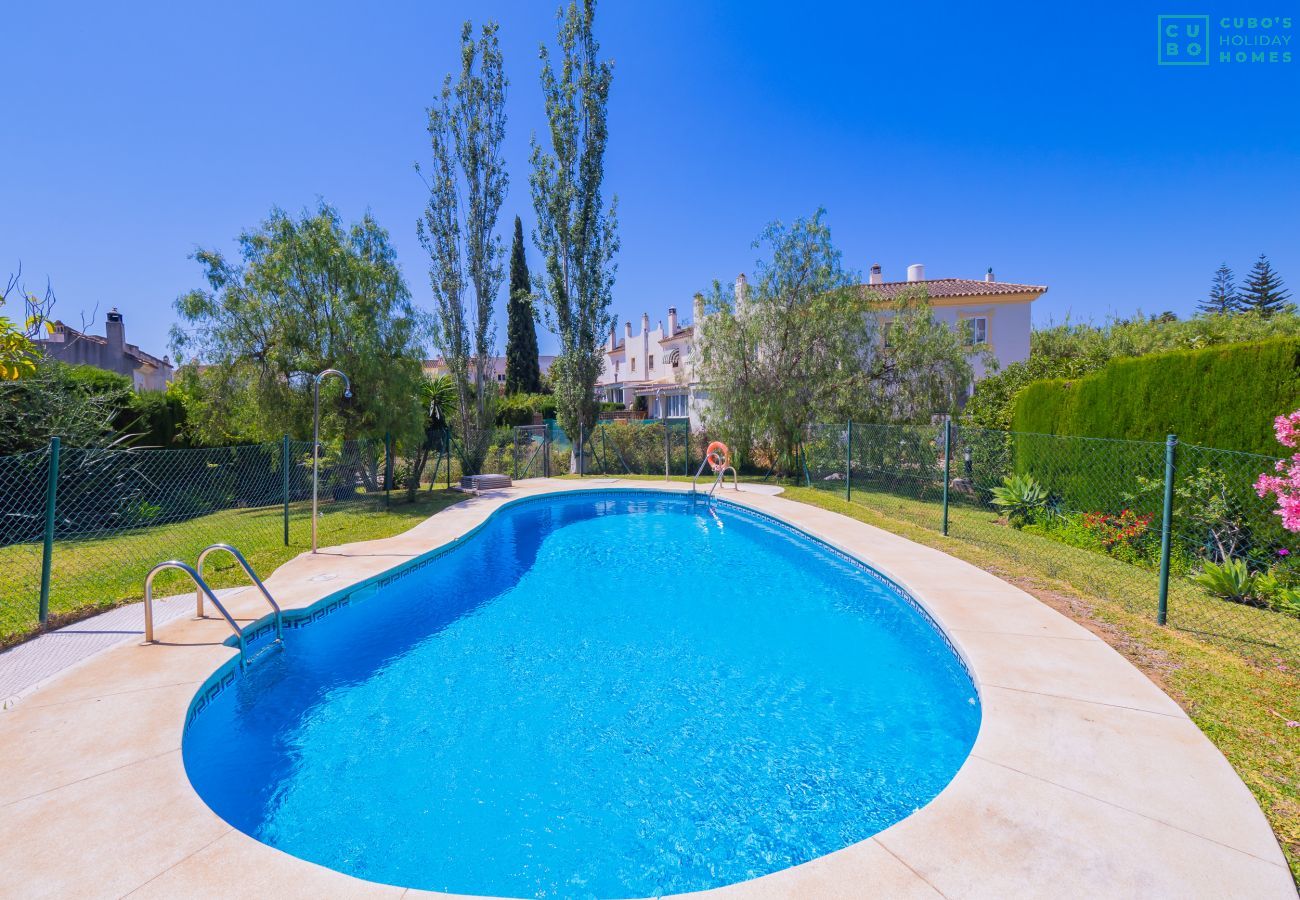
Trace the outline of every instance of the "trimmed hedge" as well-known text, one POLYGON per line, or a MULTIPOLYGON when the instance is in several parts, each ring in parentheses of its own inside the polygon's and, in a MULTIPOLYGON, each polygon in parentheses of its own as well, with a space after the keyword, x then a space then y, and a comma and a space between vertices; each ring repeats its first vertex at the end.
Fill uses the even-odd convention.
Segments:
POLYGON ((1300 407, 1300 338, 1279 339, 1113 360, 1098 372, 1076 379, 1058 379, 1030 383, 1017 396, 1013 418, 1013 431, 1161 442, 1170 433, 1178 435, 1180 442, 1276 457, 1283 452, 1273 433, 1273 418, 1300 407))

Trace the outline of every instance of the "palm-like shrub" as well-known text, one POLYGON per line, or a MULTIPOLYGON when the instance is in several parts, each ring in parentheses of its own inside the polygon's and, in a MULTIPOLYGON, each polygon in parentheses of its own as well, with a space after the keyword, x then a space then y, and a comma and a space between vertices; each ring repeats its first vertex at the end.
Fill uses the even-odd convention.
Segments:
POLYGON ((1011 524, 1016 528, 1034 522, 1048 510, 1049 492, 1031 476, 1022 474, 1006 476, 1002 485, 991 489, 991 503, 1003 510, 1011 524))
POLYGON ((1259 575, 1250 571, 1246 561, 1239 559, 1229 559, 1220 564, 1207 563, 1200 574, 1192 580, 1213 595, 1232 602, 1251 604, 1258 603, 1259 585, 1259 575))

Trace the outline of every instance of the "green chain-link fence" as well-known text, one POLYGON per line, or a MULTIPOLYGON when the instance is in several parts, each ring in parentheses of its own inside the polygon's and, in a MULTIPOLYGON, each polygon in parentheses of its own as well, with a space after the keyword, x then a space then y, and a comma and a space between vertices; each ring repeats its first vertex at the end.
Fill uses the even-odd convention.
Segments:
POLYGON ((553 422, 538 426, 519 426, 514 429, 514 447, 513 468, 506 472, 517 479, 570 475, 602 476, 641 475, 691 476, 703 458, 703 446, 699 444, 700 436, 691 432, 688 421, 673 419, 602 423, 571 436, 553 422))
MULTIPOLYGON (((902 426, 845 423, 811 427, 798 461, 799 481, 896 519, 988 546, 1031 569, 1174 626, 1224 642, 1263 661, 1300 662, 1300 543, 1252 488, 1260 473, 1273 470, 1275 459, 1189 445, 1026 434, 945 425, 902 426)), ((311 443, 284 440, 273 444, 196 450, 55 448, 0 459, 0 641, 32 631, 47 610, 51 621, 139 596, 144 573, 166 555, 190 560, 209 542, 228 541, 255 555, 259 547, 308 549, 310 534, 311 443), (56 470, 53 516, 47 519, 51 478, 56 470)), ((504 430, 495 436, 485 469, 520 479, 559 475, 691 477, 700 464, 709 438, 683 420, 603 423, 570 437, 553 424, 504 430)), ((322 447, 320 545, 353 540, 358 517, 406 500, 410 474, 413 456, 376 439, 322 447)), ((423 471, 423 482, 456 483, 460 473, 443 435, 423 471)), ((183 581, 168 574, 159 581, 159 593, 184 589, 183 581)), ((232 567, 212 573, 217 586, 239 581, 232 567)))
MULTIPOLYGON (((144 576, 153 565, 169 557, 193 562, 205 545, 229 541, 254 559, 262 551, 276 549, 276 559, 310 548, 312 444, 287 439, 270 444, 187 450, 148 448, 58 448, 0 459, 0 643, 94 609, 141 597, 144 576)), ((390 489, 405 463, 390 440, 355 440, 322 445, 319 486, 319 545, 326 546, 368 536, 390 505, 410 502, 409 492, 390 489)), ((241 583, 232 561, 216 560, 208 572, 215 587, 241 583)), ((183 574, 166 572, 154 584, 159 595, 186 590, 183 574)), ((438 466, 445 466, 445 452, 437 454, 438 466)))
POLYGON ((1258 497, 1253 486, 1261 472, 1273 472, 1274 458, 1169 442, 1137 442, 997 431, 943 424, 923 427, 846 423, 811 427, 805 446, 803 479, 809 487, 829 491, 888 516, 988 546, 1036 571, 1170 625, 1223 642, 1265 664, 1296 664, 1300 653, 1300 537, 1284 530, 1271 502, 1258 497))

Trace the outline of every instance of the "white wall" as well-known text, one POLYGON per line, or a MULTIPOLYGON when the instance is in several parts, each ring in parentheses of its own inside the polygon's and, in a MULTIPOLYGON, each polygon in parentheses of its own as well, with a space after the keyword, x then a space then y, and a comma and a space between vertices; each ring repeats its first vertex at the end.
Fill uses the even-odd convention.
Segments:
MULTIPOLYGON (((1016 303, 974 304, 953 306, 936 306, 932 308, 935 319, 955 328, 962 319, 982 316, 987 319, 987 340, 1000 366, 1004 367, 1010 363, 1028 359, 1030 347, 1031 315, 1031 302, 1016 303)), ((981 379, 986 373, 982 361, 976 358, 972 359, 975 381, 981 379)))

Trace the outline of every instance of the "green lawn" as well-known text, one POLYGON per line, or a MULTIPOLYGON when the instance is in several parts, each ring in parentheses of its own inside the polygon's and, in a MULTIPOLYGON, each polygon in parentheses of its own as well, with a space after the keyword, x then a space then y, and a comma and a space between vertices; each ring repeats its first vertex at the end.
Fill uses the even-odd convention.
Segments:
MULTIPOLYGON (((109 536, 57 542, 53 556, 50 603, 50 626, 56 626, 142 597, 144 576, 155 563, 174 557, 193 565, 202 549, 213 542, 226 542, 238 547, 261 577, 310 547, 310 503, 291 503, 289 543, 284 545, 283 506, 228 510, 181 522, 129 531, 109 536)), ((397 535, 466 496, 462 493, 439 489, 422 491, 414 502, 407 502, 402 492, 393 492, 390 505, 380 496, 322 505, 318 526, 318 542, 320 547, 397 535)), ((21 544, 0 548, 0 646, 16 643, 37 630, 41 555, 40 544, 21 544)), ((246 584, 246 578, 228 554, 220 554, 205 562, 205 578, 214 588, 246 584)), ((155 595, 164 596, 189 589, 186 577, 178 572, 162 572, 155 581, 155 595)))

